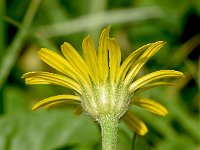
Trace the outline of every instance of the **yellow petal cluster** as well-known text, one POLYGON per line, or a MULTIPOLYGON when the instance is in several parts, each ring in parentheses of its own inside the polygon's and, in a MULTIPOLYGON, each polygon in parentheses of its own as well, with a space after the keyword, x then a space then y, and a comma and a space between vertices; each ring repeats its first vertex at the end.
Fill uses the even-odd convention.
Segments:
MULTIPOLYGON (((53 68, 62 74, 58 74, 46 72, 31 72, 24 74, 22 78, 25 78, 26 84, 53 84, 62 86, 74 90, 75 94, 71 95, 64 94, 50 97, 40 101, 33 106, 33 110, 43 107, 48 109, 65 104, 73 103, 83 107, 82 110, 98 121, 107 116, 112 116, 118 120, 123 116, 123 120, 136 132, 140 135, 146 134, 148 130, 145 124, 137 117, 132 113, 129 112, 130 105, 136 105, 160 116, 164 116, 168 113, 166 108, 164 106, 153 100, 136 96, 136 94, 157 86, 173 85, 172 83, 161 81, 159 81, 168 78, 175 78, 184 76, 182 72, 171 70, 162 70, 153 72, 137 79, 135 77, 146 62, 166 43, 161 41, 150 43, 138 49, 132 53, 121 63, 121 53, 120 46, 114 38, 110 38, 109 35, 110 27, 107 27, 102 31, 99 42, 97 52, 92 38, 88 36, 82 41, 83 57, 80 56, 78 52, 74 49, 72 45, 66 42, 61 46, 61 50, 64 56, 63 57, 52 51, 46 48, 42 48, 38 53, 40 59, 53 68)), ((78 112, 81 112, 79 107, 78 112)))

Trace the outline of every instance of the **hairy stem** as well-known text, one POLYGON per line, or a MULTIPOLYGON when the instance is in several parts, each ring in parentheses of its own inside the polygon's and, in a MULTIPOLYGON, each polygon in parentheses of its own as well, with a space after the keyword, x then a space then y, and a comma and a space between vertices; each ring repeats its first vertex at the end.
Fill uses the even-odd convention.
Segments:
POLYGON ((106 117, 102 117, 99 122, 101 126, 102 140, 102 150, 116 150, 117 138, 117 131, 118 123, 118 119, 114 118, 116 117, 110 116, 104 116, 106 117))

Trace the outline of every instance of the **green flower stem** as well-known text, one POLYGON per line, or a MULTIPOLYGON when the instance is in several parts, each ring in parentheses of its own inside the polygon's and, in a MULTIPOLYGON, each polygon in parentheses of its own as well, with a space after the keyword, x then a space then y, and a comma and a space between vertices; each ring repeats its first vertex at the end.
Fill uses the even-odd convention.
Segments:
POLYGON ((106 117, 102 117, 100 121, 99 121, 101 126, 102 140, 102 150, 114 150, 116 149, 117 139, 117 131, 118 123, 118 119, 114 118, 116 117, 110 116, 104 116, 106 117))
POLYGON ((16 34, 12 42, 7 48, 5 51, 6 52, 0 61, 0 89, 1 89, 9 74, 12 68, 16 62, 18 58, 23 45, 27 38, 29 34, 28 29, 30 27, 38 8, 41 1, 42 0, 31 0, 26 13, 23 19, 22 26, 24 28, 19 29, 19 30, 16 34))

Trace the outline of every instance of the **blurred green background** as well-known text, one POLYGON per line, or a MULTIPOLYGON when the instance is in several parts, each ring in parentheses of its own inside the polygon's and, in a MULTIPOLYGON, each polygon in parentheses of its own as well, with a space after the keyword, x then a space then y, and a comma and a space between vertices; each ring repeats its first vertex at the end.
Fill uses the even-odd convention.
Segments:
MULTIPOLYGON (((90 150, 101 149, 100 131, 98 125, 93 122, 90 118, 83 114, 79 116, 74 115, 74 106, 64 107, 48 111, 40 110, 32 112, 31 107, 34 103, 49 96, 71 92, 61 87, 55 86, 36 85, 34 86, 26 86, 21 78, 22 74, 31 71, 36 71, 43 70, 53 72, 54 70, 41 62, 37 56, 37 52, 42 46, 53 50, 59 53, 60 45, 65 41, 69 42, 82 54, 81 46, 82 40, 88 33, 95 39, 96 45, 101 31, 107 25, 112 25, 111 30, 111 37, 115 37, 119 41, 122 51, 123 60, 134 50, 148 43, 162 40, 167 42, 165 46, 141 69, 140 76, 156 70, 167 69, 175 69, 183 72, 187 77, 175 82, 176 86, 172 87, 160 87, 141 93, 145 97, 152 98, 158 101, 167 107, 169 111, 169 115, 163 118, 159 117, 135 107, 130 108, 142 118, 149 128, 148 134, 143 137, 137 136, 135 144, 135 149, 144 150, 172 150, 176 149, 187 150, 200 150, 200 118, 199 114, 200 102, 199 84, 200 78, 200 63, 199 59, 200 43, 200 0, 168 0, 164 1, 158 0, 49 0, 0 0, 0 150, 90 150)), ((119 150, 131 150, 133 133, 122 121, 119 126, 118 147, 119 150)))

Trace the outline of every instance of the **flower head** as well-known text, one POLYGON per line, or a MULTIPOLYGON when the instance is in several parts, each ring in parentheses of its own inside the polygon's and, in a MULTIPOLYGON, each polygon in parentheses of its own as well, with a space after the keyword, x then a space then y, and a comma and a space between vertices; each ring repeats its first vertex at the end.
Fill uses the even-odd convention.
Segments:
POLYGON ((83 40, 82 46, 84 58, 83 59, 70 44, 66 42, 61 46, 61 50, 65 58, 46 48, 42 48, 38 53, 40 59, 61 73, 61 75, 47 72, 30 72, 23 75, 27 84, 53 84, 60 85, 73 90, 76 94, 72 95, 66 95, 68 94, 53 96, 40 101, 33 106, 33 110, 37 109, 41 107, 48 108, 70 103, 81 105, 84 112, 85 112, 99 122, 101 122, 102 118, 111 116, 117 120, 124 116, 124 121, 130 125, 138 134, 143 135, 147 132, 147 128, 143 122, 132 113, 128 112, 130 105, 136 105, 158 115, 165 116, 167 113, 167 109, 159 103, 149 99, 136 96, 136 94, 154 87, 166 85, 171 85, 171 83, 160 81, 160 79, 179 77, 183 77, 183 73, 172 70, 162 70, 153 72, 137 79, 134 79, 142 67, 166 42, 160 41, 148 44, 136 50, 127 57, 123 63, 121 61, 121 53, 119 45, 115 39, 109 37, 110 26, 103 30, 99 41, 98 51, 97 55, 92 37, 88 36, 83 40))

